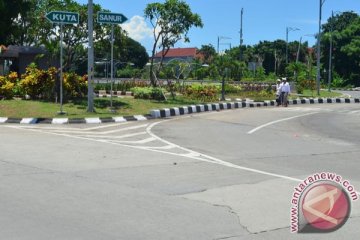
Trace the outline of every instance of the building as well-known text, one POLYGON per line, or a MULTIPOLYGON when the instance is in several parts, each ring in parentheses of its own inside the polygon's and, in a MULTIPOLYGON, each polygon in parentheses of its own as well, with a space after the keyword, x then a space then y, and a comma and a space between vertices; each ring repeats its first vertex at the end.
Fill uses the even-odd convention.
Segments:
MULTIPOLYGON (((175 59, 184 61, 191 62, 196 59, 201 59, 203 58, 202 54, 198 53, 198 49, 196 48, 173 48, 168 51, 164 58, 164 63, 168 62, 171 60, 175 59)), ((154 60, 155 62, 159 62, 160 61, 162 56, 162 52, 159 52, 155 54, 154 60)))
POLYGON ((12 71, 19 73, 17 74, 22 74, 26 72, 26 67, 31 63, 35 62, 40 69, 47 69, 49 65, 49 58, 47 52, 44 48, 23 46, 16 46, 10 45, 7 47, 1 44, 0 49, 0 75, 5 75, 12 71))

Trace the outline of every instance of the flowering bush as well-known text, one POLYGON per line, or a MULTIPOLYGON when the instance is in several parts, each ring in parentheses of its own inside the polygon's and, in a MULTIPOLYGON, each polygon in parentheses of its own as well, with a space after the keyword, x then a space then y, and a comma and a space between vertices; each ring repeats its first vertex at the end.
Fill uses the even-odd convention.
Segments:
POLYGON ((65 73, 64 76, 63 81, 64 97, 68 99, 69 98, 75 98, 82 97, 86 96, 87 92, 87 76, 82 77, 74 73, 65 73))
POLYGON ((17 83, 18 79, 19 81, 19 77, 17 73, 18 72, 10 72, 10 73, 7 77, 8 81, 12 82, 13 83, 17 83))
POLYGON ((20 85, 25 94, 29 95, 31 98, 35 98, 50 99, 53 95, 55 85, 56 73, 56 68, 49 68, 47 71, 38 69, 35 65, 31 65, 26 68, 26 73, 22 75, 22 78, 20 82, 20 85))
POLYGON ((213 101, 217 99, 218 89, 216 86, 212 85, 208 85, 192 84, 194 85, 187 86, 185 87, 184 94, 189 97, 192 98, 204 101, 213 101))
POLYGON ((0 98, 2 98, 11 99, 14 95, 13 89, 15 84, 11 82, 8 78, 9 77, 0 76, 0 98))

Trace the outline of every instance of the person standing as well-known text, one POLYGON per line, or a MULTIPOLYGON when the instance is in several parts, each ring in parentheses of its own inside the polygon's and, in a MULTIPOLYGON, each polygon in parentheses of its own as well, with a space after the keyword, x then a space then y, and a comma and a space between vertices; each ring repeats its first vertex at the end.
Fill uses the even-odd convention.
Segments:
POLYGON ((277 79, 276 86, 276 98, 277 106, 280 106, 281 105, 281 101, 282 83, 280 79, 277 79))
POLYGON ((290 93, 290 86, 288 82, 287 83, 287 78, 282 78, 281 94, 282 98, 282 106, 287 107, 288 105, 288 96, 290 93))

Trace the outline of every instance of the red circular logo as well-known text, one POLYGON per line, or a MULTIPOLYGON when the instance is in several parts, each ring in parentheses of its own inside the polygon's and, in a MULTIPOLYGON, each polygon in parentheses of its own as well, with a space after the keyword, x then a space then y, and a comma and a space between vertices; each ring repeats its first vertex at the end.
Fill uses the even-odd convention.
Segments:
POLYGON ((333 231, 341 227, 347 220, 349 216, 350 212, 350 201, 348 196, 344 190, 340 187, 329 183, 319 183, 309 188, 309 189, 304 196, 302 202, 302 209, 303 215, 308 224, 312 227, 318 230, 326 232, 333 231))

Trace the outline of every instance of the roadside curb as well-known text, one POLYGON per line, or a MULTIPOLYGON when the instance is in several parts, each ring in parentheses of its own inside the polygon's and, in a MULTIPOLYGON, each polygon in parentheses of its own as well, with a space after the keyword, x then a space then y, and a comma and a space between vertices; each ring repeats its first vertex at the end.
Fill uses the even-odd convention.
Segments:
MULTIPOLYGON (((116 123, 134 121, 144 121, 159 118, 164 118, 204 112, 227 110, 228 109, 248 108, 263 107, 269 107, 277 105, 275 100, 268 100, 263 102, 243 101, 231 102, 217 103, 201 104, 186 106, 151 110, 149 115, 122 116, 101 118, 102 117, 82 118, 22 118, 0 117, 0 124, 10 123, 17 124, 89 124, 116 123)), ((314 104, 352 103, 360 103, 360 98, 315 98, 313 99, 297 99, 289 101, 289 105, 314 104)))
MULTIPOLYGON (((234 102, 216 103, 195 105, 179 107, 168 108, 160 109, 155 109, 150 111, 150 115, 154 118, 164 118, 168 117, 184 115, 188 114, 204 112, 225 110, 227 109, 250 108, 261 107, 276 106, 276 100, 268 100, 263 102, 234 102)), ((360 103, 360 99, 356 98, 352 99, 348 98, 317 98, 313 99, 297 99, 289 101, 289 105, 312 104, 321 104, 344 103, 360 103)))
POLYGON ((19 124, 91 124, 112 123, 116 123, 134 121, 143 121, 151 119, 153 119, 154 118, 149 115, 136 115, 132 116, 127 116, 111 117, 103 118, 99 117, 87 118, 16 118, 0 117, 0 124, 10 123, 19 124))

